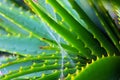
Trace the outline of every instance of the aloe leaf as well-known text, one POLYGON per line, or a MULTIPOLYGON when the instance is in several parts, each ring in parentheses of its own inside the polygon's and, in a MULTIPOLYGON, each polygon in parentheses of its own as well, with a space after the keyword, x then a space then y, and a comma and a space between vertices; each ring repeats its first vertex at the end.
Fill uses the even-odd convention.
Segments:
POLYGON ((106 50, 107 54, 113 55, 113 53, 116 53, 117 55, 118 51, 117 49, 113 49, 114 47, 113 43, 112 45, 111 42, 105 37, 107 36, 104 36, 103 32, 99 30, 101 29, 97 28, 99 27, 97 26, 96 25, 91 19, 91 16, 90 18, 88 17, 92 15, 91 13, 91 15, 89 14, 89 16, 86 14, 87 11, 87 13, 91 12, 90 11, 88 12, 89 8, 88 10, 87 10, 84 8, 83 8, 78 5, 78 1, 73 0, 69 0, 70 3, 75 11, 79 14, 80 18, 84 20, 87 25, 87 28, 86 29, 92 33, 94 37, 94 38, 98 40, 101 46, 102 47, 106 50), (85 9, 86 11, 86 12, 85 11, 82 9, 85 9))
POLYGON ((2 63, 2 65, 0 65, 0 71, 5 74, 3 74, 3 75, 7 74, 12 71, 17 70, 21 68, 21 66, 24 67, 31 66, 33 63, 33 67, 35 67, 37 63, 40 67, 41 66, 44 64, 45 65, 57 63, 59 62, 59 58, 58 60, 54 60, 54 59, 58 59, 57 58, 56 56, 39 56, 37 57, 27 56, 27 58, 22 57, 24 58, 19 58, 19 57, 11 61, 12 60, 6 59, 9 61, 5 63, 2 63), (50 62, 49 60, 50 58, 50 62), (53 61, 52 60, 53 58, 53 61), (39 63, 41 64, 38 64, 39 63))
POLYGON ((7 35, 8 33, 5 29, 0 26, 0 35, 7 35))
POLYGON ((33 3, 35 2, 25 0, 28 5, 32 7, 34 11, 39 15, 37 16, 40 16, 49 26, 50 27, 60 34, 60 36, 61 36, 70 43, 72 43, 70 44, 74 46, 72 47, 74 47, 80 51, 81 56, 84 56, 91 57, 90 54, 90 50, 86 48, 84 48, 84 44, 79 40, 72 34, 71 33, 71 32, 64 28, 60 25, 58 24, 46 14, 40 9, 41 8, 36 5, 38 4, 33 3), (85 53, 87 54, 84 54, 85 53))
POLYGON ((47 52, 45 50, 41 50, 40 47, 41 46, 47 46, 47 44, 41 41, 40 40, 33 37, 28 37, 30 36, 26 37, 17 35, 19 36, 11 36, 7 35, 9 36, 0 36, 0 50, 3 51, 7 51, 12 53, 12 52, 16 54, 19 53, 17 54, 28 55, 26 54, 36 55, 42 52, 47 52), (32 46, 29 46, 30 45, 32 46))
MULTIPOLYGON (((61 45, 64 48, 65 51, 67 51, 68 53, 74 53, 75 54, 79 53, 79 51, 76 48, 70 46, 64 43, 60 43, 61 45)), ((57 50, 60 50, 59 47, 57 47, 58 46, 57 42, 54 41, 53 40, 45 39, 44 37, 43 41, 47 43, 51 43, 54 44, 55 46, 52 46, 54 49, 57 48, 57 50), (57 46, 56 45, 57 45, 57 46)), ((42 49, 44 49, 44 45, 42 49)), ((46 49, 47 49, 47 48, 46 49)))
MULTIPOLYGON (((66 21, 69 25, 73 32, 74 31, 77 35, 79 40, 80 39, 85 45, 85 47, 89 48, 91 50, 92 54, 100 57, 102 53, 103 54, 106 54, 105 50, 102 48, 101 47, 99 43, 100 42, 96 42, 98 41, 94 39, 91 33, 84 28, 79 22, 75 20, 73 16, 66 11, 63 7, 65 7, 62 1, 58 1, 59 2, 62 4, 57 3, 57 1, 52 2, 54 1, 48 0, 46 1, 51 4, 53 6, 57 13, 61 15, 62 19, 66 21), (82 34, 83 32, 84 34, 85 35, 82 34), (97 50, 97 52, 96 52, 96 48, 97 50), (97 53, 98 53, 99 54, 95 54, 97 53)), ((73 8, 69 9, 67 10, 69 11, 73 8)))
POLYGON ((106 31, 112 41, 113 41, 114 44, 118 49, 120 51, 119 38, 114 33, 112 30, 109 26, 114 26, 112 25, 112 22, 110 22, 110 19, 107 18, 108 17, 108 12, 105 10, 105 8, 103 7, 103 4, 101 2, 99 3, 98 1, 97 3, 100 10, 102 11, 99 11, 93 2, 91 1, 91 5, 95 9, 97 16, 100 18, 101 23, 103 25, 103 27, 106 31), (104 13, 105 15, 102 14, 104 13), (99 13, 98 12, 99 12, 99 13), (106 18, 107 18, 107 19, 106 18), (108 20, 107 19, 108 19, 108 20), (110 25, 111 24, 111 25, 110 25))
MULTIPOLYGON (((39 19, 34 16, 30 17, 32 16, 29 14, 23 13, 25 12, 21 12, 21 10, 19 11, 15 8, 14 7, 8 8, 6 8, 8 7, 1 4, 0 11, 2 12, 0 14, 4 17, 12 22, 21 28, 29 32, 36 37, 39 38, 46 36, 48 38, 52 38, 48 35, 46 34, 50 34, 46 31, 46 28, 42 26, 44 26, 45 25, 38 21, 39 19), (22 20, 17 20, 18 18, 22 20), (43 31, 41 32, 37 30, 39 30, 43 31), (20 14, 19 16, 17 15, 20 14), (6 12, 7 10, 7 14, 6 12), (14 13, 15 12, 17 13, 14 13), (14 17, 15 16, 17 17, 14 17), (30 23, 32 24, 29 24, 30 23)), ((82 53, 88 53, 89 52, 87 48, 86 50, 87 51, 82 53)), ((83 49, 85 48, 81 49, 81 50, 85 50, 83 49)), ((79 43, 81 44, 80 41, 79 43)), ((76 45, 78 45, 77 43, 76 45)))
POLYGON ((112 4, 112 3, 109 3, 108 1, 101 1, 101 4, 103 4, 103 8, 105 13, 106 12, 106 18, 110 18, 106 20, 112 25, 108 27, 111 27, 111 28, 118 38, 120 39, 120 33, 118 28, 119 28, 119 25, 118 22, 119 20, 118 20, 118 14, 117 14, 117 10, 120 10, 118 8, 115 7, 115 5, 112 4), (118 21, 117 21, 118 20, 118 21))
MULTIPOLYGON (((11 61, 16 59, 16 57, 12 55, 5 53, 1 52, 0 55, 0 66, 4 63, 8 62, 8 60, 11 61)), ((1 75, 0 74, 0 76, 1 76, 1 75)))
POLYGON ((105 57, 97 60, 98 61, 93 62, 87 66, 86 67, 85 69, 81 70, 79 74, 76 76, 74 80, 118 80, 120 75, 120 71, 119 66, 120 68, 120 61, 119 63, 120 57, 118 56, 107 56, 109 57, 105 57))
POLYGON ((42 22, 41 22, 39 18, 33 14, 25 12, 25 11, 15 7, 11 5, 7 6, 3 5, 3 3, 1 3, 0 6, 0 15, 2 16, 16 25, 22 29, 32 34, 32 35, 36 35, 34 36, 38 38, 45 37, 51 39, 51 37, 48 32, 48 30, 47 32, 45 26, 44 28, 45 24, 42 22), (40 30, 42 31, 39 31, 40 30))
MULTIPOLYGON (((18 69, 20 70, 14 71, 13 71, 9 73, 4 77, 3 75, 1 78, 1 79, 8 80, 9 79, 16 78, 16 77, 28 74, 37 72, 42 71, 50 70, 54 69, 58 69, 58 71, 61 67, 62 66, 58 64, 50 65, 46 65, 44 64, 41 66, 38 64, 37 63, 35 67, 33 66, 22 68, 18 69), (16 73, 17 72, 19 73, 16 73)), ((65 67, 72 68, 72 66, 68 64, 64 64, 65 67)))
MULTIPOLYGON (((12 77, 8 76, 6 77, 8 78, 6 78, 3 76, 1 76, 1 79, 5 79, 13 78, 11 79, 15 78, 15 80, 16 80, 18 75, 19 75, 18 79, 23 78, 25 77, 21 75, 27 75, 25 76, 31 77, 35 74, 36 74, 34 77, 35 79, 35 77, 39 80, 40 79, 48 79, 48 77, 52 77, 53 76, 57 78, 57 75, 58 75, 62 72, 60 71, 59 70, 61 66, 61 61, 60 63, 61 59, 61 56, 58 55, 61 55, 57 53, 55 54, 50 55, 46 54, 43 54, 38 56, 34 56, 33 58, 33 56, 29 56, 21 58, 19 58, 19 57, 15 59, 12 61, 7 60, 9 61, 5 63, 0 66, 0 70, 3 71, 5 68, 8 72, 4 74, 8 75, 13 74, 12 77), (44 66, 44 68, 47 67, 45 70, 45 71, 49 71, 49 66, 50 66, 52 65, 51 69, 52 68, 54 68, 53 71, 55 68, 55 65, 58 70, 58 71, 56 74, 56 72, 52 74, 48 75, 48 73, 46 76, 42 77, 43 76, 37 78, 37 76, 40 76, 41 73, 39 73, 39 75, 37 75, 37 74, 37 73, 29 71, 27 73, 25 72, 24 74, 24 70, 25 70, 29 69, 28 70, 32 68, 37 69, 39 65, 39 69, 44 66), (16 67, 17 69, 17 71, 19 71, 23 70, 23 74, 21 71, 20 73, 22 74, 18 74, 18 73, 16 74, 16 67), (13 66, 14 67, 16 66, 14 69, 15 71, 13 71, 13 66), (28 66, 27 68, 25 65, 25 64, 28 66), (17 65, 19 66, 17 66, 16 65, 17 65)), ((74 66, 72 63, 68 62, 68 56, 66 56, 64 61, 64 65, 65 69, 64 72, 65 76, 64 77, 70 72, 70 73, 74 73, 74 70, 75 68, 80 69, 81 66, 85 66, 81 64, 80 64, 77 62, 76 61, 74 66), (74 69, 72 69, 76 64, 77 68, 76 66, 74 69), (70 67, 70 71, 69 69, 70 67)), ((74 58, 73 56, 73 60, 75 60, 74 58)), ((42 70, 39 71, 41 72, 42 70)), ((43 75, 43 72, 42 73, 43 75)))
POLYGON ((8 20, 1 16, 0 17, 1 21, 0 22, 0 26, 5 30, 11 34, 18 34, 25 35, 29 35, 29 33, 20 28, 16 25, 12 23, 8 20))
MULTIPOLYGON (((11 24, 6 22, 5 25, 2 23, 2 25, 3 25, 6 30, 7 28, 8 26, 9 28, 8 30, 11 32, 12 31, 16 31, 17 33, 17 29, 19 34, 19 29, 25 30, 26 31, 30 33, 30 35, 32 35, 38 38, 39 39, 44 40, 42 41, 46 41, 41 38, 43 38, 52 39, 50 40, 54 39, 49 35, 49 33, 50 32, 48 31, 53 32, 51 30, 47 28, 49 30, 50 31, 45 30, 47 29, 46 28, 47 25, 42 22, 37 16, 31 13, 26 13, 28 12, 22 11, 22 10, 10 5, 9 6, 5 6, 1 4, 0 11, 1 9, 1 11, 0 15, 4 16, 2 17, 8 20, 17 26, 11 25, 10 27, 9 24, 11 24), (7 23, 9 25, 6 25, 7 23), (11 28, 15 27, 14 28, 14 29, 11 28), (19 17, 18 15, 19 13, 19 17), (6 26, 7 26, 6 28, 5 26, 6 26), (9 7, 11 8, 8 8, 9 7), (21 20, 18 20, 19 19, 21 20), (30 23, 32 24, 29 24, 30 23)), ((62 40, 60 40, 60 42, 65 42, 62 40)), ((56 35, 54 32, 53 34, 56 36, 56 35)), ((49 41, 48 43, 50 43, 49 41)))
MULTIPOLYGON (((0 51, 10 52, 11 55, 15 54, 12 58, 9 57, 2 60, 0 56, 0 80, 56 80, 111 80, 117 80, 120 78, 119 61, 120 60, 118 47, 119 47, 119 33, 116 33, 115 28, 111 27, 109 28, 113 33, 110 32, 106 34, 104 31, 108 31, 103 26, 102 30, 95 24, 81 8, 85 6, 79 6, 78 0, 53 0, 55 1, 49 0, 23 0, 33 11, 27 12, 23 9, 18 9, 18 7, 11 5, 11 0, 0 0, 0 22, 1 20, 0 27, 1 33, 0 38, 0 51), (3 33, 1 31, 6 31, 7 35, 3 33), (117 40, 118 42, 117 47, 115 44, 117 40), (109 33, 114 35, 108 35, 109 33), (113 38, 116 37, 117 39, 113 38), (60 39, 59 36, 57 36, 60 35, 60 39), (110 56, 113 55, 115 56, 110 56)), ((99 8, 104 12, 103 7, 99 8)), ((110 22, 109 19, 106 24, 110 22)), ((101 6, 100 4, 96 6, 101 6)), ((105 16, 106 18, 106 13, 105 16)))
POLYGON ((52 16, 50 17, 56 20, 56 15, 53 10, 53 9, 50 5, 46 4, 45 0, 39 0, 37 1, 39 5, 39 6, 43 8, 44 12, 50 16, 52 16))
MULTIPOLYGON (((120 5, 120 3, 119 5, 120 1, 118 0, 110 0, 110 3, 114 5, 115 7, 119 7, 120 5)), ((108 2, 109 2, 109 0, 105 0, 108 2)))
MULTIPOLYGON (((0 69, 7 68, 5 67, 11 66, 17 64, 25 63, 26 62, 33 61, 35 65, 36 64, 39 62, 42 64, 45 63, 43 64, 49 65, 47 64, 59 63, 60 59, 61 61, 61 57, 60 53, 48 54, 47 53, 45 54, 46 53, 35 56, 28 55, 27 57, 21 57, 17 56, 17 57, 11 59, 7 58, 6 61, 1 61, 2 65, 0 65, 0 69)), ((80 66, 84 66, 85 65, 81 63, 80 65, 79 62, 80 61, 83 59, 79 60, 80 59, 75 56, 70 56, 71 58, 72 61, 73 59, 73 62, 69 61, 71 62, 67 62, 69 59, 70 61, 69 56, 66 55, 64 59, 64 63, 70 64, 74 63, 80 66)), ((84 62, 84 59, 83 60, 84 62)))
MULTIPOLYGON (((86 25, 84 21, 80 18, 79 17, 78 13, 73 9, 69 1, 70 0, 55 0, 67 11, 68 11, 69 14, 72 15, 73 18, 83 26, 86 27, 86 25)), ((68 22, 66 21, 65 21, 66 23, 68 22)), ((58 13, 57 11, 56 13, 58 13)))
MULTIPOLYGON (((40 59, 41 63, 45 61, 43 60, 45 60, 50 63, 50 62, 46 60, 51 60, 51 62, 52 64, 52 60, 56 59, 57 60, 61 59, 61 57, 59 56, 52 56, 54 55, 48 56, 44 56, 46 57, 42 56, 38 55, 40 56, 31 57, 31 55, 29 58, 29 56, 25 58, 19 58, 19 57, 12 60, 12 61, 8 59, 7 62, 4 63, 2 60, 2 66, 1 64, 0 69, 10 66, 16 64, 23 63, 31 61, 35 62, 33 61, 39 61, 40 59)), ((45 63, 44 62, 44 64, 45 64, 45 63)))
MULTIPOLYGON (((38 0, 37 3, 39 7, 43 7, 41 8, 45 10, 42 10, 47 14, 53 19, 61 24, 62 23, 58 21, 60 20, 61 22, 61 19, 59 19, 60 17, 58 14, 54 13, 53 8, 48 4, 46 4, 45 0, 38 0)), ((61 45, 66 51, 74 53, 77 53, 80 52, 73 47, 69 47, 71 46, 67 45, 61 43, 61 45)), ((53 40, 54 41, 47 39, 42 40, 48 43, 51 43, 57 45, 57 43, 53 40)), ((54 34, 55 37, 56 35, 55 33, 51 33, 54 34)), ((64 43, 64 41, 59 41, 62 42, 64 43)), ((63 23, 64 25, 66 24, 64 23, 63 23)), ((49 30, 50 30, 50 29, 49 28, 49 30)), ((52 31, 51 30, 51 32, 52 32, 52 31)), ((59 35, 57 35, 57 36, 58 36, 59 35)), ((43 47, 44 47, 44 46, 43 45, 43 47)))
POLYGON ((23 0, 8 0, 6 1, 12 3, 10 4, 15 4, 16 7, 21 7, 25 10, 29 10, 29 7, 25 4, 23 0))
POLYGON ((32 61, 28 61, 28 62, 17 64, 13 64, 15 65, 8 66, 2 69, 0 69, 0 71, 4 74, 1 75, 0 76, 1 77, 4 75, 5 75, 12 71, 17 70, 22 66, 25 67, 32 65, 33 62, 32 61))
POLYGON ((47 75, 43 76, 45 77, 39 78, 37 79, 40 80, 54 80, 59 79, 57 80, 61 79, 65 79, 65 77, 69 74, 71 74, 75 72, 75 69, 67 69, 69 70, 64 70, 64 77, 62 78, 60 78, 61 72, 60 71, 56 71, 51 74, 47 75))

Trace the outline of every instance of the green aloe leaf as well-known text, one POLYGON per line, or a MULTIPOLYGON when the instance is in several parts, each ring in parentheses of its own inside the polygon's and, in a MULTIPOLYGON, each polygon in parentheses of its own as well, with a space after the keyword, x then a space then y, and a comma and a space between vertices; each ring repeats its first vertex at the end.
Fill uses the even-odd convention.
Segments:
MULTIPOLYGON (((5 69, 9 71, 10 70, 12 70, 12 71, 8 72, 10 73, 5 73, 8 75, 4 76, 1 76, 0 78, 5 80, 9 79, 16 78, 19 76, 20 76, 33 73, 38 72, 44 71, 55 70, 58 72, 55 72, 54 74, 54 72, 50 75, 44 74, 47 76, 42 77, 41 75, 40 79, 44 80, 42 79, 49 79, 51 77, 52 79, 52 76, 55 76, 57 79, 56 75, 59 75, 60 76, 61 71, 58 71, 56 70, 59 70, 61 66, 60 62, 59 62, 61 58, 59 57, 61 56, 56 57, 55 55, 60 55, 58 54, 53 55, 55 56, 51 55, 45 55, 47 56, 43 55, 40 55, 36 57, 35 55, 35 57, 29 56, 26 58, 18 58, 13 61, 9 61, 9 63, 10 64, 6 63, 0 67, 1 69, 5 69), (14 71, 11 69, 13 69, 12 67, 15 67, 16 66, 17 69, 18 67, 18 70, 17 70, 14 68, 14 71), (18 72, 20 73, 15 73, 18 72), (17 64, 17 66, 15 65, 17 64), (12 66, 10 67, 8 66, 12 66), (57 60, 54 60, 55 59, 57 60), (27 70, 29 71, 26 71, 27 70)), ((67 58, 66 56, 64 63, 65 70, 64 71, 64 75, 65 73, 66 77, 69 72, 72 73, 74 73, 75 69, 72 70, 72 68, 75 66, 71 64, 72 63, 67 62, 67 58), (69 69, 70 67, 70 71, 69 69)), ((81 65, 77 64, 76 63, 76 67, 77 65, 79 66, 81 65)), ((78 68, 77 66, 76 68, 78 68)))
POLYGON ((93 1, 91 1, 91 6, 94 8, 97 15, 100 19, 101 23, 103 26, 103 27, 108 35, 109 35, 110 39, 112 40, 114 44, 118 49, 120 51, 119 37, 120 33, 119 35, 118 29, 116 30, 117 34, 114 33, 114 31, 112 31, 111 27, 115 28, 115 26, 112 20, 110 19, 112 18, 108 18, 109 16, 108 12, 106 10, 101 2, 96 1, 97 5, 98 3, 97 7, 93 1), (100 10, 98 10, 99 7, 100 10), (118 37, 117 35, 118 33, 118 37), (103 15, 104 14, 106 15, 103 15))
POLYGON ((36 55, 42 52, 46 52, 45 51, 40 49, 41 46, 47 46, 47 44, 41 41, 40 40, 33 37, 28 37, 30 36, 27 37, 19 35, 17 36, 12 36, 7 35, 3 36, 0 36, 0 49, 1 51, 5 51, 17 54, 17 53, 23 55, 28 55, 26 54, 30 55, 28 54, 35 55, 36 55))
MULTIPOLYGON (((1 5, 0 10, 1 10, 1 14, 0 15, 2 15, 1 19, 5 20, 1 23, 1 25, 2 27, 10 32, 12 32, 16 34, 19 33, 17 34, 23 33, 21 34, 25 33, 29 33, 28 35, 32 36, 30 35, 32 35, 39 39, 41 39, 41 40, 46 42, 44 38, 51 39, 53 39, 54 42, 54 40, 51 36, 49 32, 52 32, 51 29, 47 28, 46 29, 47 25, 42 22, 38 17, 33 14, 25 12, 20 9, 17 8, 13 6, 12 5, 8 6, 1 5), (17 19, 19 19, 17 18, 22 19, 18 21, 17 19), (6 13, 7 10, 7 15, 6 13), (17 15, 20 14, 19 16, 17 15), (26 21, 28 22, 23 22, 26 21), (14 17, 15 16, 17 17, 14 17), (7 19, 4 19, 5 18, 7 19), (29 24, 30 23, 32 24, 29 24)), ((63 43, 65 42, 61 39, 60 38, 60 42, 64 42, 63 43)), ((52 43, 48 40, 47 42, 51 44, 54 44, 52 43)), ((55 33, 51 33, 54 34, 56 37, 56 34, 55 33)))
POLYGON ((2 28, 7 32, 10 34, 14 34, 15 35, 19 34, 24 35, 29 35, 29 33, 20 28, 19 27, 8 20, 1 16, 0 17, 1 21, 0 22, 1 29, 2 28))
POLYGON ((120 75, 120 71, 119 66, 120 68, 120 61, 119 63, 120 57, 118 56, 110 56, 108 57, 104 57, 100 59, 99 59, 96 61, 91 63, 90 65, 88 64, 85 69, 82 70, 75 78, 75 80, 118 80, 120 75))
POLYGON ((39 38, 46 36, 46 38, 50 38, 50 37, 47 31, 46 32, 45 24, 41 22, 41 20, 37 18, 37 15, 36 17, 33 13, 33 15, 30 13, 25 12, 20 9, 17 8, 11 5, 7 6, 5 6, 2 2, 0 5, 0 15, 2 16, 16 25, 22 29, 38 37, 39 38), (21 20, 18 20, 19 19, 21 20), (30 23, 32 24, 29 24, 30 23), (39 31, 40 30, 42 31, 39 31), (45 34, 46 33, 48 34, 45 34))
POLYGON ((120 71, 119 69, 120 65, 119 59, 120 61, 120 43, 119 20, 120 16, 119 1, 115 0, 116 1, 110 0, 101 1, 95 0, 86 0, 88 1, 82 0, 0 0, 0 80, 116 80, 120 79, 120 71), (110 5, 114 6, 110 9, 110 5), (116 14, 113 16, 112 14, 116 14))
POLYGON ((0 35, 7 35, 8 33, 4 28, 0 27, 0 35))

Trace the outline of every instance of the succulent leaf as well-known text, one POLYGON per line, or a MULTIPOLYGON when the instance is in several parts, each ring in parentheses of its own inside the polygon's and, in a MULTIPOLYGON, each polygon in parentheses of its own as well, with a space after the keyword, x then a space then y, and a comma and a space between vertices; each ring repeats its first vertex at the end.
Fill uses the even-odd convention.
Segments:
POLYGON ((103 1, 93 0, 86 0, 88 1, 82 0, 0 0, 0 80, 116 80, 120 79, 120 69, 119 71, 120 63, 120 24, 119 25, 120 17, 120 9, 119 0, 107 0, 103 1))
POLYGON ((42 52, 46 52, 45 51, 40 49, 41 46, 47 46, 47 44, 43 42, 38 39, 33 37, 29 37, 28 35, 28 37, 20 36, 21 35, 15 36, 11 36, 7 35, 9 36, 6 35, 4 36, 0 36, 0 45, 1 43, 0 47, 1 51, 9 51, 7 52, 18 54, 25 55, 29 54, 28 55, 30 54, 33 55, 31 54, 36 55, 42 52))
POLYGON ((111 57, 112 56, 108 57, 102 58, 94 62, 87 66, 86 67, 85 69, 80 72, 80 74, 78 74, 75 78, 75 80, 94 80, 92 79, 97 80, 118 80, 120 75, 120 69, 119 71, 120 64, 119 59, 120 61, 120 57, 118 56, 113 56, 111 57))

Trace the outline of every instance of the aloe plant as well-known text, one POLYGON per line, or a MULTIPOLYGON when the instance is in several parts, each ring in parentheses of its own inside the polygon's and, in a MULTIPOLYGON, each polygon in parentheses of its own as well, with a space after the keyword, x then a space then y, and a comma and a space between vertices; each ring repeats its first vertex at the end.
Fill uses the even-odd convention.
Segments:
POLYGON ((1 53, 0 62, 0 80, 119 80, 120 78, 120 32, 119 30, 120 8, 119 0, 108 0, 104 1, 100 0, 46 0, 24 0, 24 3, 20 0, 21 3, 15 3, 16 0, 0 0, 0 49, 1 53))

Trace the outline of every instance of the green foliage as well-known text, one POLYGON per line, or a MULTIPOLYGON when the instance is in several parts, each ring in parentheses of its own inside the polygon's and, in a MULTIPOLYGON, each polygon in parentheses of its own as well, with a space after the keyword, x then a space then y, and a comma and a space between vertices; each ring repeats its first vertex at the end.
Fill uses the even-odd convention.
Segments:
POLYGON ((19 4, 19 0, 0 0, 0 49, 1 53, 0 60, 0 80, 116 80, 120 79, 120 68, 119 70, 120 64, 120 38, 119 25, 114 20, 112 15, 110 11, 115 10, 115 15, 119 17, 117 19, 119 24, 120 13, 120 6, 117 2, 112 0, 108 4, 108 0, 104 1, 100 0, 87 0, 85 3, 84 0, 78 1, 80 0, 24 0, 24 4, 22 1, 19 4), (105 5, 110 5, 114 6, 112 10, 108 8, 109 7, 105 5), (85 4, 85 7, 80 4, 85 4))

